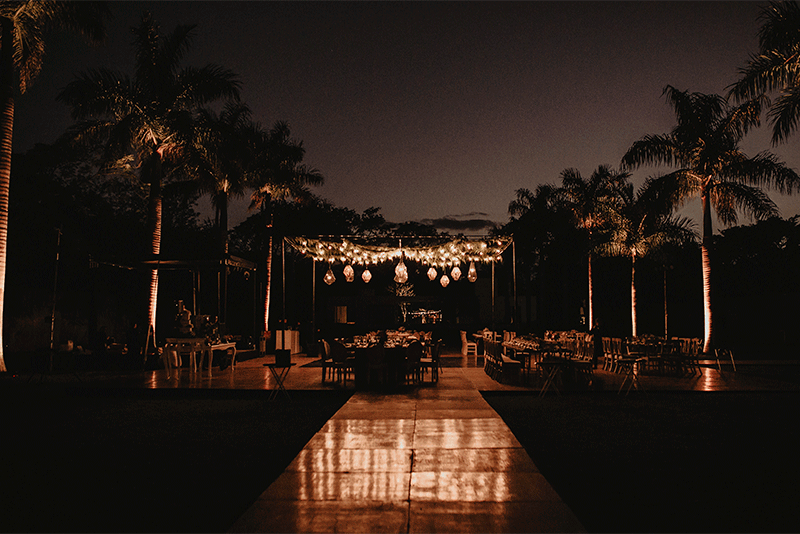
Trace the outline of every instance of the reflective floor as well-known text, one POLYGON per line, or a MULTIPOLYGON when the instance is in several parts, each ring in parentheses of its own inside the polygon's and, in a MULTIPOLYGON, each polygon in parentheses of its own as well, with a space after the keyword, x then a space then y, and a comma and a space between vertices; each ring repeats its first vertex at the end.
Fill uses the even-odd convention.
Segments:
POLYGON ((311 440, 290 465, 231 528, 231 532, 581 532, 585 530, 539 471, 501 418, 486 403, 471 380, 459 369, 445 369, 436 387, 423 387, 393 395, 357 392, 311 440))

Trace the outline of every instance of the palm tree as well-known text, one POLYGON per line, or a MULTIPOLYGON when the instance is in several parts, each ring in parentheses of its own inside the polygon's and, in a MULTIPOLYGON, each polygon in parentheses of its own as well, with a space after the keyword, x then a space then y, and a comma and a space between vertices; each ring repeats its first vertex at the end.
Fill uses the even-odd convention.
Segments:
POLYGON ((726 224, 736 224, 738 210, 743 210, 748 216, 760 219, 777 214, 777 208, 759 186, 770 186, 781 192, 791 193, 800 181, 800 176, 778 160, 776 156, 766 151, 750 158, 740 150, 739 143, 750 128, 758 125, 763 99, 755 100, 733 107, 720 96, 678 90, 671 86, 664 88, 664 94, 676 113, 677 124, 669 134, 647 135, 635 142, 622 158, 622 166, 632 168, 645 164, 674 166, 678 169, 660 178, 663 183, 670 185, 677 205, 696 195, 700 196, 703 215, 701 252, 702 262, 704 310, 704 353, 712 349, 713 328, 711 294, 711 249, 713 234, 711 215, 713 206, 720 221, 726 224))
POLYGON ((16 88, 23 94, 41 70, 45 51, 45 37, 49 31, 60 28, 78 32, 93 42, 101 42, 105 37, 104 20, 109 14, 106 2, 63 2, 15 1, 1 0, 0 5, 0 31, 2 35, 0 45, 0 89, 2 93, 0 105, 0 372, 7 372, 3 354, 2 327, 3 322, 8 225, 9 193, 11 170, 12 142, 16 88))
MULTIPOLYGON (((249 187, 249 179, 254 170, 254 142, 262 133, 257 125, 251 121, 251 111, 246 104, 238 102, 228 102, 219 114, 207 109, 201 110, 195 130, 195 138, 193 150, 197 162, 192 173, 196 179, 181 184, 201 194, 209 194, 216 213, 216 221, 218 241, 217 252, 222 262, 228 255, 228 208, 231 200, 243 196, 249 187)), ((219 289, 218 314, 220 322, 227 322, 227 270, 221 262, 218 279, 219 289)))
MULTIPOLYGON (((239 99, 239 83, 232 71, 213 65, 197 68, 180 68, 180 63, 191 45, 195 25, 179 25, 168 37, 162 37, 156 22, 145 12, 138 27, 134 27, 135 76, 132 80, 125 74, 105 69, 94 70, 81 74, 56 97, 72 107, 72 116, 77 119, 88 119, 76 128, 81 136, 90 140, 102 140, 105 145, 105 172, 133 172, 149 187, 148 214, 149 251, 150 259, 157 260, 160 254, 161 238, 162 183, 171 171, 175 172, 189 159, 195 115, 200 106, 225 98, 239 99)), ((146 321, 149 336, 154 336, 158 282, 158 267, 152 269, 149 280, 146 321)))
POLYGON ((619 206, 619 211, 613 214, 612 238, 600 246, 599 252, 607 255, 628 256, 631 260, 631 334, 635 339, 638 335, 636 277, 636 261, 661 248, 668 243, 684 243, 695 238, 690 221, 684 217, 677 218, 672 215, 673 206, 671 195, 663 190, 659 181, 655 179, 648 179, 634 196, 633 184, 626 184, 620 191, 621 202, 619 206))
POLYGON ((194 172, 196 179, 186 184, 203 194, 210 195, 212 205, 215 210, 218 235, 218 252, 223 255, 228 253, 227 235, 228 207, 231 199, 243 197, 249 186, 248 179, 254 170, 253 138, 261 133, 251 120, 251 111, 246 104, 238 102, 228 102, 219 114, 207 109, 201 110, 195 134, 194 149, 198 158, 197 166, 194 172))
POLYGON ((269 332, 269 315, 271 291, 273 232, 271 205, 273 199, 291 199, 302 201, 311 198, 307 186, 323 184, 324 176, 316 169, 310 168, 302 163, 305 153, 301 141, 292 140, 288 123, 278 121, 268 133, 262 137, 257 147, 256 167, 257 171, 251 179, 251 184, 254 190, 251 196, 251 209, 269 210, 267 228, 268 235, 263 325, 264 332, 269 332))
POLYGON ((763 23, 759 31, 759 53, 751 55, 747 67, 739 69, 742 78, 730 87, 730 95, 741 101, 754 98, 768 92, 779 92, 779 96, 771 107, 769 114, 773 129, 772 140, 774 145, 784 140, 796 130, 800 119, 800 29, 800 4, 794 0, 789 1, 771 2, 761 10, 759 18, 763 23))
POLYGON ((626 172, 612 170, 609 165, 600 165, 591 175, 588 179, 584 179, 578 171, 572 168, 566 169, 561 173, 562 184, 557 193, 559 198, 558 203, 571 212, 575 224, 587 234, 589 246, 587 262, 588 278, 588 325, 590 329, 594 324, 593 297, 592 259, 597 234, 611 218, 618 200, 618 191, 627 180, 630 175, 626 172))

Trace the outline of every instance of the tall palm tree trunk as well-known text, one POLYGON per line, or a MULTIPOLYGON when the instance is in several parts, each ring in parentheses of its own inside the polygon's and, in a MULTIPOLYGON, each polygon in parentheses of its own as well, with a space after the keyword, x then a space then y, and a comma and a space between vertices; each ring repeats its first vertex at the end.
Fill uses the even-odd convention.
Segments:
POLYGON ((220 323, 227 324, 227 316, 228 270, 225 262, 228 252, 228 236, 227 232, 228 218, 228 196, 227 192, 221 192, 221 201, 218 207, 218 216, 219 248, 220 259, 218 283, 218 318, 220 323))
POLYGON ((703 283, 704 315, 704 337, 703 352, 710 352, 712 347, 713 328, 712 313, 711 290, 711 251, 713 235, 713 230, 711 218, 711 210, 710 191, 705 187, 702 193, 703 215, 703 235, 701 247, 701 252, 703 283))
MULTIPOLYGON (((161 157, 156 153, 151 157, 150 182, 150 189, 148 207, 148 228, 151 238, 150 251, 151 259, 158 260, 160 256, 160 250, 162 227, 161 157)), ((148 330, 146 334, 152 342, 156 347, 155 334, 158 287, 158 263, 150 272, 148 288, 147 317, 148 330)), ((149 347, 149 341, 144 346, 144 358, 146 359, 149 347)))
POLYGON ((268 238, 266 265, 265 273, 266 271, 265 291, 264 304, 263 327, 263 332, 269 332, 269 316, 271 297, 272 260, 273 252, 273 216, 270 210, 267 226, 268 238))
POLYGON ((636 253, 634 250, 631 255, 631 313, 632 337, 635 338, 638 336, 637 316, 637 299, 635 279, 636 267, 636 253))
POLYGON ((593 288, 592 265, 592 254, 593 253, 589 252, 588 257, 588 321, 589 329, 591 329, 594 324, 593 320, 594 316, 593 309, 593 288))
POLYGON ((0 21, 0 31, 2 31, 2 55, 0 59, 0 91, 2 91, 0 106, 0 372, 7 372, 3 350, 4 298, 7 251, 8 221, 9 209, 9 195, 11 168, 12 142, 14 115, 13 65, 12 52, 12 21, 4 17, 0 21))

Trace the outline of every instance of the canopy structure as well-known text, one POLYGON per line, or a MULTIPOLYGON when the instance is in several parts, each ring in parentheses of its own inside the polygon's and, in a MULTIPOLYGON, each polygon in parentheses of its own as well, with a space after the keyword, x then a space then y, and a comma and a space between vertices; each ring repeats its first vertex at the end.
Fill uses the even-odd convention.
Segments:
MULTIPOLYGON (((314 267, 317 262, 346 264, 346 275, 352 280, 352 269, 348 266, 355 265, 368 267, 386 262, 399 261, 396 272, 405 271, 403 260, 418 262, 423 265, 442 269, 457 268, 461 264, 470 266, 468 280, 475 282, 474 263, 490 263, 492 267, 492 321, 494 321, 494 264, 503 261, 502 255, 506 249, 514 244, 513 238, 509 236, 487 237, 413 236, 324 236, 322 237, 286 237, 285 241, 301 254, 314 260, 314 267)), ((516 284, 515 261, 513 261, 514 275, 514 307, 516 307, 516 284)), ((313 295, 316 301, 315 268, 312 272, 313 295)), ((428 275, 436 276, 435 272, 432 268, 428 275)), ((442 285, 446 286, 449 280, 442 280, 442 285)), ((363 278, 367 283, 370 278, 363 278)), ((403 279, 394 278, 397 282, 403 279)), ((514 309, 512 320, 516 313, 514 309)))
MULTIPOLYGON (((320 262, 366 265, 375 264, 401 259, 405 259, 436 267, 447 267, 474 262, 481 262, 485 263, 502 261, 502 254, 513 241, 512 237, 497 237, 480 239, 461 237, 452 238, 440 236, 426 237, 396 237, 397 245, 388 244, 369 244, 370 237, 347 236, 338 238, 331 237, 321 238, 297 237, 286 237, 287 241, 299 252, 320 262), (420 243, 426 240, 436 240, 433 244, 420 243)), ((377 240, 386 242, 388 238, 371 238, 377 240)))

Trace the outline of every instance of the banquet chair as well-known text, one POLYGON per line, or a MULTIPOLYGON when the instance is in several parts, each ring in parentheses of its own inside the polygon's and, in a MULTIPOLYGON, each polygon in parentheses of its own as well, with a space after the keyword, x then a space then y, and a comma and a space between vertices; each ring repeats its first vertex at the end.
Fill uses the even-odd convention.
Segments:
POLYGON ((438 378, 440 367, 440 355, 442 342, 437 340, 431 347, 430 357, 425 357, 420 360, 422 378, 426 372, 426 369, 430 368, 431 374, 431 382, 438 382, 438 378))
POLYGON ((385 352, 382 344, 372 344, 366 350, 367 372, 367 383, 370 387, 378 385, 381 386, 385 385, 387 381, 387 371, 388 367, 386 361, 385 352))
POLYGON ((354 360, 349 357, 347 349, 338 341, 335 340, 330 343, 332 365, 336 373, 337 381, 341 381, 345 385, 349 374, 354 371, 354 360))
POLYGON ((461 341, 462 345, 461 350, 462 355, 473 355, 477 356, 477 343, 468 341, 466 331, 461 330, 460 333, 461 341))
POLYGON ((405 375, 406 381, 417 382, 421 381, 421 362, 423 354, 423 349, 421 343, 418 341, 414 341, 406 348, 406 362, 405 375))
POLYGON ((331 348, 330 343, 326 340, 322 340, 322 347, 321 362, 322 372, 322 382, 325 382, 328 377, 333 381, 335 369, 331 354, 331 348))

